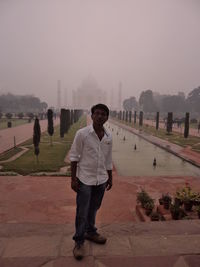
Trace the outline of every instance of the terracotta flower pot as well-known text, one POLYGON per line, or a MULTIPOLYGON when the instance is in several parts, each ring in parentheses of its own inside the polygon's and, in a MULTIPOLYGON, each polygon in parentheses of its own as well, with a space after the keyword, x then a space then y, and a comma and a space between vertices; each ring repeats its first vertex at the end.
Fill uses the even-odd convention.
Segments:
POLYGON ((165 209, 169 209, 170 203, 169 201, 165 201, 164 200, 163 205, 165 209))
POLYGON ((174 220, 178 220, 179 218, 179 213, 177 212, 171 212, 172 219, 174 220))
POLYGON ((184 207, 185 211, 191 211, 192 210, 193 202, 191 201, 187 202, 184 202, 184 207))
POLYGON ((145 213, 148 217, 151 213, 152 211, 152 209, 145 209, 145 213))
POLYGON ((176 206, 181 206, 183 204, 181 200, 179 198, 175 198, 174 201, 176 206))

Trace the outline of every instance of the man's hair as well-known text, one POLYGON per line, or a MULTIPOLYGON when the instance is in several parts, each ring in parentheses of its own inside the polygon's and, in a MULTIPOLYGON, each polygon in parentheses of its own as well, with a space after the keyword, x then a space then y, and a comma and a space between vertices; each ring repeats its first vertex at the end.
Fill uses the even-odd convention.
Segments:
POLYGON ((94 113, 96 109, 104 110, 106 113, 108 117, 109 115, 109 111, 108 107, 104 104, 99 103, 99 104, 94 105, 91 109, 91 113, 93 114, 94 113))

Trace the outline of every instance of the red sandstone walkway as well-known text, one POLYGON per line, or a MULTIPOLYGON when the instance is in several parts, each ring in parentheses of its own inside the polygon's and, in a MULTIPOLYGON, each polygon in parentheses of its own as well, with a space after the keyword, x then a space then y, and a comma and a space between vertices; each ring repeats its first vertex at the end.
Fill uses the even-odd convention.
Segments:
MULTIPOLYGON (((33 133, 33 128, 34 122, 30 123, 29 123, 21 125, 11 128, 4 129, 0 130, 0 154, 14 147, 14 138, 15 136, 16 145, 18 145, 22 143, 32 137, 33 133)), ((41 131, 43 132, 47 130, 47 120, 40 120, 41 131)), ((59 124, 59 120, 58 118, 55 122, 54 120, 54 125, 58 125, 59 124)))
MULTIPOLYGON (((43 177, 21 176, 10 177, 8 176, 1 176, 0 181, 0 223, 51 223, 55 224, 74 223, 75 208, 75 194, 70 187, 70 177, 43 177)), ((98 214, 97 221, 100 223, 127 222, 138 221, 135 214, 136 196, 136 192, 140 190, 140 188, 144 188, 151 194, 153 198, 158 199, 162 194, 167 192, 174 193, 179 186, 184 186, 187 180, 195 190, 200 191, 200 177, 126 177, 118 176, 114 171, 114 185, 111 191, 106 192, 102 208, 98 214)))
POLYGON ((21 176, 11 177, 0 177, 0 267, 62 267, 66 266, 105 267, 120 267, 124 264, 128 267, 200 267, 200 220, 191 221, 138 223, 135 213, 136 193, 141 187, 145 188, 153 198, 157 199, 161 193, 166 191, 173 193, 177 187, 184 185, 186 179, 195 190, 200 190, 200 177, 155 177, 119 177, 114 171, 114 185, 111 191, 106 192, 101 209, 97 217, 97 223, 100 231, 108 237, 107 245, 100 246, 86 242, 85 247, 86 251, 85 258, 80 262, 75 261, 72 254, 73 243, 72 238, 74 231, 75 203, 75 194, 70 188, 70 177, 25 177, 21 176))

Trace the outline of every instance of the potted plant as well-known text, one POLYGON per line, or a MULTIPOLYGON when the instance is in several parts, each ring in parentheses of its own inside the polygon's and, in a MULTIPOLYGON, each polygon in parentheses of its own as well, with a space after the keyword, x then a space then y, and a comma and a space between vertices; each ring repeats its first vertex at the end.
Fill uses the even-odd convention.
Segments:
POLYGON ((163 198, 161 198, 163 197, 159 198, 159 204, 162 205, 163 205, 163 198))
POLYGON ((175 203, 172 203, 170 206, 170 211, 172 218, 172 219, 177 220, 179 219, 180 213, 180 206, 175 203))
POLYGON ((195 206, 200 206, 200 193, 194 193, 197 195, 194 197, 193 204, 195 206))
POLYGON ((176 205, 181 206, 183 204, 182 199, 182 195, 181 190, 177 190, 175 194, 174 201, 176 205))
POLYGON ((184 209, 187 211, 191 211, 192 209, 192 207, 197 195, 196 193, 192 191, 191 187, 186 182, 186 186, 181 189, 178 191, 179 199, 183 202, 184 206, 184 209))
POLYGON ((151 221, 159 221, 160 217, 158 212, 154 211, 152 211, 152 213, 150 215, 151 221))
POLYGON ((148 217, 150 215, 154 207, 154 201, 148 201, 150 202, 146 202, 144 205, 145 211, 145 213, 148 217))
POLYGON ((200 220, 200 205, 196 207, 197 215, 198 213, 198 217, 200 220))
POLYGON ((169 209, 169 207, 171 203, 172 199, 170 195, 169 194, 169 193, 165 194, 162 195, 163 203, 165 209, 169 209))
POLYGON ((150 196, 148 194, 143 188, 141 191, 137 193, 137 202, 142 204, 141 205, 144 209, 144 205, 151 200, 152 200, 150 196))

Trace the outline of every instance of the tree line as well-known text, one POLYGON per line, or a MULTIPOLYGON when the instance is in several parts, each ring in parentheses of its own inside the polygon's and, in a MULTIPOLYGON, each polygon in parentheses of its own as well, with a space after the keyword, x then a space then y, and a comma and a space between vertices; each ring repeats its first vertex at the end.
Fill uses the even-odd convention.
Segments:
POLYGON ((198 114, 200 113, 200 86, 191 91, 186 98, 184 92, 180 92, 176 95, 169 95, 156 93, 151 90, 142 91, 140 95, 138 102, 134 96, 133 96, 123 101, 123 106, 124 110, 130 111, 134 110, 138 111, 142 109, 145 112, 149 112, 149 113, 158 111, 163 112, 184 112, 186 111, 198 114))
POLYGON ((26 95, 22 96, 18 95, 14 95, 9 93, 7 94, 0 95, 0 112, 5 113, 10 113, 31 112, 36 113, 41 112, 45 112, 48 106, 46 102, 41 102, 39 98, 32 95, 26 95))

